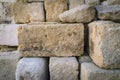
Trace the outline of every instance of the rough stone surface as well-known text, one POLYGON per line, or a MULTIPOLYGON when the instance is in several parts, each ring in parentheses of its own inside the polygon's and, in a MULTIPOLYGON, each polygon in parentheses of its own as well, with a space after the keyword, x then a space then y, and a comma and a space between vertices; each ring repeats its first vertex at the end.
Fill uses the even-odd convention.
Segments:
POLYGON ((0 45, 5 45, 14 46, 18 46, 17 32, 17 29, 19 25, 13 24, 0 24, 0 45))
POLYGON ((86 62, 92 62, 91 58, 88 56, 80 56, 78 59, 80 64, 86 62))
POLYGON ((15 80, 15 72, 17 64, 17 62, 19 58, 20 57, 18 52, 16 51, 12 52, 0 52, 0 80, 15 80))
POLYGON ((20 59, 20 60, 17 65, 16 74, 16 80, 48 80, 48 62, 46 58, 24 58, 20 59))
POLYGON ((44 22, 45 20, 45 15, 43 6, 43 2, 31 3, 16 2, 14 5, 14 22, 17 23, 22 23, 37 22, 44 22))
POLYGON ((86 5, 82 5, 77 7, 64 12, 65 13, 60 14, 59 17, 62 22, 80 22, 85 23, 89 22, 93 20, 95 16, 95 12, 94 7, 93 7, 86 5))
POLYGON ((85 0, 85 4, 93 6, 99 5, 100 4, 100 0, 85 0))
POLYGON ((80 23, 76 24, 49 24, 45 23, 47 24, 33 25, 28 25, 20 27, 18 31, 19 45, 19 49, 23 56, 79 56, 83 54, 84 38, 84 28, 83 24, 80 23))
POLYGON ((3 2, 5 3, 0 3, 0 23, 11 23, 13 19, 13 3, 3 2))
POLYGON ((89 41, 90 45, 89 47, 90 49, 90 55, 93 60, 93 62, 100 67, 107 68, 120 68, 120 24, 118 23, 116 23, 108 21, 96 21, 98 22, 93 22, 89 24, 89 30, 90 38, 89 39, 90 43, 89 41))
POLYGON ((114 69, 116 70, 112 69, 114 70, 108 70, 102 69, 98 67, 92 63, 82 63, 81 68, 81 80, 120 80, 120 69, 114 69))
POLYGON ((108 4, 111 5, 117 5, 115 4, 120 5, 120 0, 107 0, 108 4))
POLYGON ((84 0, 69 0, 69 9, 71 9, 83 4, 84 4, 84 0))
POLYGON ((98 18, 104 20, 110 20, 120 22, 120 5, 113 5, 109 6, 105 5, 100 5, 102 6, 98 6, 96 7, 98 14, 98 18))
POLYGON ((62 58, 58 57, 51 57, 50 60, 49 69, 50 67, 50 80, 78 80, 78 63, 76 58, 74 57, 60 57, 62 58))
POLYGON ((59 18, 59 14, 60 14, 67 10, 67 0, 44 0, 46 13, 46 20, 49 22, 59 22, 60 21, 59 18))

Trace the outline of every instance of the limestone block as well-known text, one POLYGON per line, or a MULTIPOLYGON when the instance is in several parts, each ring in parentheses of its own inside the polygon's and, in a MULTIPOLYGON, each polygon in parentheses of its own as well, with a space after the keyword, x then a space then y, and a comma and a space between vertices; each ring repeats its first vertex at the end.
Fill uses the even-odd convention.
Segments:
POLYGON ((13 19, 13 3, 8 2, 10 3, 6 2, 3 2, 5 3, 0 3, 0 23, 11 23, 13 19))
POLYGON ((16 74, 16 80, 48 80, 48 62, 46 58, 24 58, 20 59, 20 60, 17 65, 16 74))
POLYGON ((92 7, 88 5, 83 5, 76 7, 67 11, 66 11, 59 15, 60 20, 63 22, 73 22, 71 23, 75 22, 78 22, 87 23, 93 20, 95 16, 95 11, 94 7, 92 7))
POLYGON ((67 10, 67 0, 44 0, 44 2, 46 13, 46 20, 49 22, 59 22, 60 21, 59 18, 59 14, 62 13, 67 10))
POLYGON ((36 25, 34 24, 23 26, 18 29, 19 48, 19 49, 23 56, 79 56, 83 54, 84 38, 84 28, 83 24, 80 23, 76 24, 55 24, 47 23, 49 24, 45 23, 47 24, 36 24, 36 25))
POLYGON ((15 24, 0 24, 0 45, 4 45, 13 46, 18 46, 17 32, 17 29, 19 25, 15 24))
POLYGON ((84 0, 69 0, 69 9, 71 9, 83 4, 84 4, 84 0))
POLYGON ((108 4, 111 5, 117 5, 115 4, 120 5, 120 0, 107 0, 108 4))
POLYGON ((100 5, 102 6, 98 6, 96 7, 98 14, 98 18, 104 20, 110 20, 120 22, 120 5, 113 5, 109 6, 105 5, 100 5))
POLYGON ((45 20, 45 15, 43 6, 43 2, 38 2, 30 3, 16 2, 14 5, 14 22, 17 23, 22 23, 37 22, 44 22, 45 20))
POLYGON ((15 80, 15 74, 17 63, 18 60, 20 56, 19 57, 19 52, 15 51, 13 52, 0 52, 0 80, 15 80))
POLYGON ((85 4, 93 6, 99 5, 100 4, 100 0, 85 0, 85 4))
POLYGON ((50 80, 78 80, 78 63, 76 58, 74 57, 51 57, 50 60, 49 68, 50 70, 50 80))
POLYGON ((90 55, 93 60, 93 62, 100 67, 105 68, 120 68, 120 24, 118 23, 116 23, 108 21, 95 21, 97 22, 93 22, 89 24, 89 30, 90 38, 89 39, 90 43, 89 41, 90 45, 89 47, 90 49, 90 55))
POLYGON ((111 70, 102 69, 96 66, 95 64, 91 63, 82 63, 81 68, 81 80, 120 80, 120 70, 118 69, 113 70, 115 69, 111 70))

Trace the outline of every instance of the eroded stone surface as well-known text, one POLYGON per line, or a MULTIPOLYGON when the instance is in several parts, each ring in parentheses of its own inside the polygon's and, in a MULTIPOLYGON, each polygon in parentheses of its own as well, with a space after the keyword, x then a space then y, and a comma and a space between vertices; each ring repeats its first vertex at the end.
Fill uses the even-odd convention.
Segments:
POLYGON ((117 5, 115 4, 120 5, 120 0, 107 0, 108 4, 111 5, 117 5))
POLYGON ((102 6, 98 6, 96 7, 98 14, 98 18, 104 20, 110 20, 120 22, 120 5, 113 5, 109 6, 105 5, 100 5, 102 6))
POLYGON ((120 68, 120 36, 119 38, 120 34, 120 24, 118 23, 116 23, 108 21, 96 21, 98 22, 93 22, 89 24, 89 30, 90 38, 89 39, 90 43, 89 41, 90 45, 89 47, 90 49, 90 55, 93 60, 97 66, 98 65, 99 67, 108 68, 120 68))
POLYGON ((50 67, 50 80, 78 80, 78 63, 76 58, 74 57, 51 57, 50 60, 49 69, 50 67))
POLYGON ((85 4, 93 6, 99 5, 100 4, 100 0, 85 0, 85 4))
POLYGON ((59 18, 59 14, 60 14, 67 10, 67 0, 44 0, 46 13, 46 20, 49 22, 59 22, 60 21, 59 18))
POLYGON ((59 15, 60 20, 63 22, 80 22, 85 23, 89 22, 93 20, 95 16, 95 12, 94 7, 92 7, 88 5, 83 5, 76 7, 67 11, 66 11, 59 15))
POLYGON ((114 69, 116 70, 112 69, 114 70, 108 70, 102 69, 98 67, 92 63, 82 63, 81 68, 81 80, 120 80, 120 70, 118 69, 114 69))
POLYGON ((38 24, 31 25, 33 24, 29 25, 23 26, 19 28, 18 32, 19 44, 19 49, 22 54, 22 56, 79 56, 83 54, 84 38, 84 28, 83 24, 79 23, 80 24, 49 24, 45 23, 47 24, 42 24, 36 25, 38 24))

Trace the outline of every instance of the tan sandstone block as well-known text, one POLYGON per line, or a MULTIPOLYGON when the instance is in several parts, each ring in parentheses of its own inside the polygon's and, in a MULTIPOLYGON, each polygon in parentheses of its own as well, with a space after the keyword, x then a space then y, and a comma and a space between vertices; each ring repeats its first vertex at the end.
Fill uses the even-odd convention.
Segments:
POLYGON ((38 2, 30 3, 16 2, 14 5, 14 22, 17 23, 22 23, 37 22, 44 22, 45 20, 45 15, 43 6, 43 2, 38 2))
POLYGON ((32 25, 22 26, 23 27, 19 28, 18 32, 19 44, 19 49, 22 54, 22 56, 81 56, 79 55, 83 54, 84 38, 84 28, 83 24, 79 23, 80 24, 53 24, 45 23, 47 24, 32 25))
POLYGON ((90 36, 89 40, 90 46, 89 46, 90 48, 90 55, 93 60, 93 62, 100 67, 107 68, 120 68, 120 24, 118 23, 116 23, 108 21, 96 21, 98 22, 93 22, 89 24, 89 30, 90 34, 89 32, 90 36))
POLYGON ((59 14, 67 10, 67 0, 44 0, 45 7, 46 13, 46 20, 50 22, 59 22, 60 21, 58 15, 59 17, 59 14))
POLYGON ((114 69, 110 70, 102 69, 98 67, 93 63, 82 63, 81 68, 81 79, 79 80, 120 80, 120 69, 114 69))

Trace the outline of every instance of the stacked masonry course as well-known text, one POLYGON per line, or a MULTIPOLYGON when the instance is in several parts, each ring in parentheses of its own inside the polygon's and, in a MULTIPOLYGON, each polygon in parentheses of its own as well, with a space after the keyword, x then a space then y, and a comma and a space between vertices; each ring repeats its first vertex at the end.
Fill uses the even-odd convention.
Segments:
POLYGON ((0 80, 120 80, 120 0, 0 0, 0 80))

